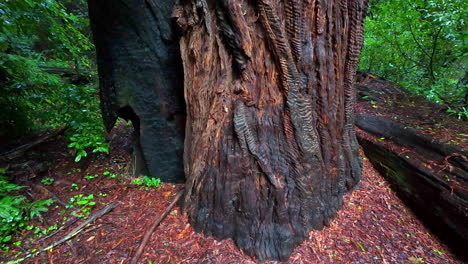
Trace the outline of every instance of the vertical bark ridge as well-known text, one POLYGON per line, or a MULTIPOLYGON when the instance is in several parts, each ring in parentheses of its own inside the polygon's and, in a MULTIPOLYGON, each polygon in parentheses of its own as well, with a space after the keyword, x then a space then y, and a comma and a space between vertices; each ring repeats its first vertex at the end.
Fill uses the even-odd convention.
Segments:
POLYGON ((237 101, 235 105, 234 116, 233 120, 234 124, 234 129, 240 142, 241 147, 244 151, 245 154, 247 154, 246 150, 248 149, 249 151, 255 158, 259 164, 260 167, 268 178, 270 182, 274 187, 278 188, 282 187, 280 183, 276 176, 275 176, 267 158, 262 148, 258 143, 251 128, 247 120, 245 110, 246 112, 245 105, 242 101, 237 101))
MULTIPOLYGON (((274 6, 270 1, 260 0, 258 5, 262 18, 262 23, 268 32, 269 40, 274 48, 274 53, 279 64, 287 104, 291 117, 296 137, 303 152, 305 160, 309 161, 319 155, 320 151, 316 132, 314 126, 312 110, 311 106, 312 102, 303 96, 300 91, 305 90, 302 86, 307 85, 302 79, 297 69, 297 65, 293 58, 291 49, 287 41, 280 21, 278 17, 275 13, 274 6)), ((295 33, 302 30, 292 30, 295 33)))
POLYGON ((220 30, 229 49, 234 59, 237 70, 241 73, 246 69, 247 65, 248 57, 243 49, 241 42, 239 30, 233 22, 229 8, 229 0, 221 0, 217 2, 216 8, 216 12, 218 20, 220 30))
POLYGON ((302 45, 304 29, 303 25, 304 17, 304 1, 300 0, 287 0, 285 4, 286 28, 289 35, 290 41, 292 48, 292 52, 295 57, 296 61, 300 61, 302 53, 302 45))
POLYGON ((344 151, 350 172, 351 177, 348 178, 346 184, 349 189, 353 187, 360 181, 360 173, 362 166, 361 162, 355 158, 358 151, 358 144, 354 129, 354 112, 356 104, 356 92, 354 88, 356 69, 362 47, 363 39, 364 20, 367 10, 367 0, 359 1, 354 1, 348 0, 349 24, 348 37, 349 41, 347 49, 344 77, 345 107, 345 121, 343 137, 343 143, 344 151))

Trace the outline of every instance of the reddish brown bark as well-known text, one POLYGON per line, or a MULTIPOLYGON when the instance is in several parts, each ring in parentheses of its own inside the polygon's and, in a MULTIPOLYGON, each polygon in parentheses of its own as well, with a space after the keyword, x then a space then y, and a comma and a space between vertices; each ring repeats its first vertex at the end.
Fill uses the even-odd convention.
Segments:
POLYGON ((180 1, 173 12, 182 31, 180 45, 184 69, 185 95, 187 106, 187 120, 184 161, 187 181, 184 206, 196 230, 220 239, 230 237, 247 253, 262 259, 286 259, 294 247, 304 240, 312 228, 320 229, 329 222, 341 205, 343 193, 357 184, 360 178, 361 168, 356 137, 353 129, 355 100, 354 82, 355 70, 362 43, 363 22, 367 4, 367 0, 260 0, 180 1))

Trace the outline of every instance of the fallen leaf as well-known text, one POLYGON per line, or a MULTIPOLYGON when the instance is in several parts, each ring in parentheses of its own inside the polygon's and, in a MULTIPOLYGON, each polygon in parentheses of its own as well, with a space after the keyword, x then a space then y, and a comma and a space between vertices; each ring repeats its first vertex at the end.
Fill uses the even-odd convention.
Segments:
POLYGON ((180 239, 181 238, 183 238, 187 236, 189 229, 190 231, 190 226, 191 225, 187 224, 182 232, 179 233, 177 237, 180 239))

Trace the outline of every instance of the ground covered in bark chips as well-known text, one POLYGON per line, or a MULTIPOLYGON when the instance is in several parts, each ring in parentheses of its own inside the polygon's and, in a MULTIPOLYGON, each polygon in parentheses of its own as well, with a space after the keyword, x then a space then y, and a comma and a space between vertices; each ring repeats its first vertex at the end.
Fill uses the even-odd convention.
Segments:
MULTIPOLYGON (((62 135, 42 143, 1 167, 7 167, 10 174, 20 184, 31 186, 21 192, 33 199, 54 198, 58 200, 42 218, 32 221, 31 228, 15 235, 11 241, 23 241, 18 245, 11 245, 10 252, 0 255, 0 263, 24 256, 26 252, 42 249, 64 237, 93 214, 112 202, 119 202, 118 206, 110 212, 100 217, 73 238, 62 244, 25 261, 23 263, 129 263, 148 229, 174 198, 182 184, 161 184, 158 188, 134 184, 135 179, 126 177, 129 163, 129 150, 131 146, 131 127, 121 123, 109 136, 111 151, 109 155, 94 155, 76 164, 62 135), (47 178, 55 179, 49 186, 40 182, 47 178)), ((372 166, 361 150, 363 157, 363 178, 358 188, 344 197, 344 205, 328 228, 311 232, 308 239, 297 247, 287 263, 459 263, 446 247, 437 240, 398 198, 387 183, 372 166)), ((194 232, 187 219, 176 205, 154 232, 138 263, 258 263, 256 260, 242 253, 231 240, 218 241, 194 232)), ((466 121, 460 121, 446 115, 443 108, 427 102, 420 97, 400 96, 396 100, 391 96, 383 97, 360 88, 358 112, 391 118, 406 126, 414 127, 440 141, 467 149, 468 143, 466 121)), ((400 91, 388 89, 388 83, 382 80, 382 92, 395 93, 400 91)), ((359 77, 362 84, 376 77, 365 74, 359 77)), ((380 81, 374 80, 373 85, 377 86, 380 81)), ((7 150, 12 146, 0 146, 7 150)), ((35 140, 28 137, 25 142, 35 140)))
MULTIPOLYGON (((108 156, 94 156, 78 164, 73 162, 73 156, 67 152, 66 144, 61 136, 34 148, 35 158, 46 157, 50 161, 47 171, 41 175, 30 175, 29 181, 37 187, 28 189, 29 194, 36 199, 57 196, 65 205, 74 196, 94 194, 91 214, 114 201, 121 203, 113 211, 99 218, 71 240, 26 261, 23 263, 129 263, 145 233, 155 220, 166 208, 182 185, 164 184, 157 188, 143 187, 133 184, 133 179, 122 177, 126 172, 129 156, 126 150, 130 143, 130 127, 121 125, 110 136, 112 153, 108 156), (46 177, 55 177, 53 185, 45 186, 39 181, 46 177)), ((446 247, 439 242, 415 217, 395 195, 384 180, 372 167, 364 156, 363 179, 358 189, 344 196, 344 205, 330 226, 320 231, 311 231, 309 239, 297 247, 287 263, 458 263, 446 247)), ((139 263, 259 263, 254 259, 250 258, 237 249, 231 240, 219 241, 195 233, 188 223, 187 217, 181 214, 179 207, 175 207, 152 235, 139 263)), ((12 241, 24 241, 20 246, 12 246, 12 250, 0 257, 0 261, 8 261, 21 252, 43 248, 60 239, 86 219, 73 216, 69 213, 80 208, 77 204, 74 208, 68 208, 56 202, 57 208, 53 208, 44 215, 43 221, 35 220, 32 224, 43 230, 56 224, 59 232, 43 239, 34 234, 34 229, 17 234, 12 241)))

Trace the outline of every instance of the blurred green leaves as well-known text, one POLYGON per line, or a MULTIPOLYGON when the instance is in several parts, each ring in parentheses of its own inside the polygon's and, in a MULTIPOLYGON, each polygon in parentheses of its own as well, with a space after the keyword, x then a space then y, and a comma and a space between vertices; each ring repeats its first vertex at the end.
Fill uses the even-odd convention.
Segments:
POLYGON ((94 47, 90 39, 90 34, 86 2, 82 0, 75 1, 67 0, 48 0, 44 1, 28 0, 0 1, 0 94, 0 136, 15 137, 31 133, 37 130, 65 125, 69 128, 66 135, 72 142, 69 147, 73 149, 78 161, 87 156, 88 151, 101 152, 107 152, 108 147, 105 141, 100 113, 96 81, 96 72, 93 60, 94 54, 94 47), (74 83, 69 76, 47 73, 46 68, 68 69, 87 77, 91 82, 74 83))
POLYGON ((468 103, 467 47, 466 42, 466 24, 465 19, 468 15, 468 5, 466 1, 460 0, 419 0, 413 1, 395 0, 389 1, 375 0, 371 2, 366 23, 365 43, 359 66, 361 70, 370 71, 390 80, 418 94, 422 94, 432 101, 449 105, 453 111, 464 111, 463 107, 468 103))

